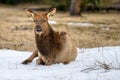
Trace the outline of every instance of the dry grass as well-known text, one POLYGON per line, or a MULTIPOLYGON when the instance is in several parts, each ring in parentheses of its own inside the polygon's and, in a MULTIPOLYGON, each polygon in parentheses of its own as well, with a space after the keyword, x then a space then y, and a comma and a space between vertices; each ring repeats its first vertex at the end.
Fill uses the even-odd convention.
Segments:
MULTIPOLYGON (((78 16, 74 17, 69 16, 69 14, 67 13, 57 13, 55 16, 50 19, 50 20, 54 20, 58 22, 59 22, 59 24, 53 25, 51 26, 55 26, 52 28, 55 28, 57 30, 64 30, 68 32, 69 33, 74 36, 77 41, 78 45, 78 47, 82 47, 87 48, 103 46, 115 46, 120 45, 120 17, 119 13, 100 14, 86 14, 86 13, 81 17, 78 16), (69 26, 64 24, 60 24, 64 22, 87 22, 95 24, 94 26, 86 27, 69 26), (99 24, 103 24, 105 26, 103 26, 99 24)), ((29 21, 31 20, 28 18, 27 17, 22 9, 18 8, 6 7, 2 6, 1 8, 0 6, 0 48, 14 49, 17 50, 27 50, 32 51, 34 48, 34 34, 32 30, 33 23, 29 21)))

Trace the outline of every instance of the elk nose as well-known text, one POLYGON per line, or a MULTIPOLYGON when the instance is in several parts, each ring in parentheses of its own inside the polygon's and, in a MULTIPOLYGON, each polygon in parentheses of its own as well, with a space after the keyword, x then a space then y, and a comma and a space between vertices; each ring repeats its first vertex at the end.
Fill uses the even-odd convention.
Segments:
POLYGON ((38 24, 36 27, 36 31, 39 32, 41 31, 41 28, 38 24))

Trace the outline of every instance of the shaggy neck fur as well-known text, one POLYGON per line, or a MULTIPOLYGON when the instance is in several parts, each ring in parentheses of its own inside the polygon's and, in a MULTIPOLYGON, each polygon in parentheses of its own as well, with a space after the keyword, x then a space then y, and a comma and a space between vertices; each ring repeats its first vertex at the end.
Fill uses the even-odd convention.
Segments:
POLYGON ((49 34, 45 35, 43 33, 40 37, 38 34, 35 34, 36 41, 36 45, 41 54, 45 56, 49 56, 49 54, 53 56, 55 54, 60 51, 63 47, 64 42, 63 44, 63 42, 65 41, 61 40, 61 38, 58 32, 56 32, 51 28, 49 24, 48 25, 47 33, 49 34))

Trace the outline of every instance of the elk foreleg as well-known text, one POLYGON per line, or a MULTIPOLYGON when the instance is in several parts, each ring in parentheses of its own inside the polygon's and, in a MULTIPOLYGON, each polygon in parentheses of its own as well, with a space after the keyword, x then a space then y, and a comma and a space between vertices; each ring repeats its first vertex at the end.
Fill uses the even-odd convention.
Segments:
POLYGON ((38 56, 38 50, 36 50, 38 49, 34 50, 31 56, 22 62, 22 64, 26 64, 31 63, 34 58, 38 56))

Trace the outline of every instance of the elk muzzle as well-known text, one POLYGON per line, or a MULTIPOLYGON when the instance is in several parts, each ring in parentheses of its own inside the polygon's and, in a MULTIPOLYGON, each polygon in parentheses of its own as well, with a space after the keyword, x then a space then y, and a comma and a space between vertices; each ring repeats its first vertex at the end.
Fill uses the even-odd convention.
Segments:
POLYGON ((35 28, 35 31, 39 33, 40 32, 42 31, 40 26, 38 24, 35 28))

